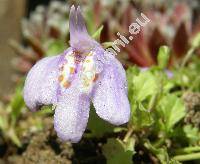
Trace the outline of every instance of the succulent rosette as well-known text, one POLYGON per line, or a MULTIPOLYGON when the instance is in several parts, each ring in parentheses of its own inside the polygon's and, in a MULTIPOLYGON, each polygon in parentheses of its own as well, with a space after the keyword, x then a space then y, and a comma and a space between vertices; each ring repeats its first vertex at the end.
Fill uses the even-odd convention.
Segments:
POLYGON ((130 107, 127 95, 127 85, 125 72, 119 61, 111 54, 105 51, 101 46, 101 45, 91 38, 88 33, 79 6, 77 9, 72 5, 70 12, 70 19, 69 23, 70 29, 70 47, 61 54, 56 56, 44 58, 35 64, 29 72, 26 79, 24 89, 24 99, 28 107, 33 111, 35 111, 43 105, 49 105, 53 104, 55 107, 54 122, 54 126, 58 136, 65 141, 78 142, 81 138, 86 128, 89 115, 90 103, 92 101, 94 107, 99 117, 115 125, 120 125, 128 122, 130 115, 130 107))

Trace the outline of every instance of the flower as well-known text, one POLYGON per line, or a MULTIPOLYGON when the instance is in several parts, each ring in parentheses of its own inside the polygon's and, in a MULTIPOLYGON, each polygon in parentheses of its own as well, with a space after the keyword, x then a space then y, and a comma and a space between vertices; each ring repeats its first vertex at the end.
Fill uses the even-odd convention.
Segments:
POLYGON ((90 101, 92 101, 98 116, 111 123, 116 125, 120 125, 128 122, 130 115, 130 107, 127 95, 127 85, 125 71, 120 63, 113 55, 108 53, 94 40, 88 35, 84 20, 79 7, 76 9, 72 5, 70 12, 70 47, 60 55, 51 57, 46 57, 35 64, 28 74, 25 82, 24 91, 24 99, 28 107, 33 111, 35 111, 43 105, 48 105, 53 104, 55 107, 54 122, 54 126, 58 136, 65 141, 78 142, 81 138, 86 128, 89 115, 90 101))

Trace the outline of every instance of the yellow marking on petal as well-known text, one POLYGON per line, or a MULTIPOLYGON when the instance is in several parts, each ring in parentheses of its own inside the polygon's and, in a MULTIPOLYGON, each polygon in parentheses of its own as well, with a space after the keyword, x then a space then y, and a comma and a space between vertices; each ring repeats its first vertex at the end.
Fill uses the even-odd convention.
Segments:
POLYGON ((58 81, 61 82, 63 81, 64 77, 65 76, 61 75, 58 77, 58 81))
POLYGON ((92 56, 94 54, 91 52, 86 55, 88 56, 92 56))
POLYGON ((96 81, 98 75, 96 75, 96 72, 94 59, 93 52, 89 52, 91 53, 86 54, 86 57, 82 64, 82 70, 80 80, 81 80, 81 84, 80 89, 84 92, 89 92, 91 89, 93 85, 94 81, 96 81))
POLYGON ((75 68, 74 67, 70 67, 70 74, 74 74, 75 72, 75 68))
POLYGON ((75 53, 73 52, 71 52, 67 54, 64 58, 64 62, 63 62, 61 67, 59 68, 60 72, 60 77, 59 75, 58 80, 61 86, 65 88, 66 88, 70 87, 73 77, 73 73, 74 75, 76 67, 75 58, 75 53))
POLYGON ((97 81, 97 80, 99 76, 98 74, 95 74, 95 76, 93 80, 93 82, 97 81))
POLYGON ((66 88, 67 88, 72 84, 70 82, 66 81, 63 83, 63 87, 66 88))

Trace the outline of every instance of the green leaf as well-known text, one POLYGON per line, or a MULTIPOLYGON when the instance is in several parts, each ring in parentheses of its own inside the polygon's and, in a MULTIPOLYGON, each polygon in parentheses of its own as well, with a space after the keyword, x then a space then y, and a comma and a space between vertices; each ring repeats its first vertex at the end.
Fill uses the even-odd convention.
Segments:
POLYGON ((186 112, 184 104, 182 100, 176 96, 172 94, 169 94, 165 96, 160 100, 157 110, 160 115, 161 119, 162 117, 163 124, 165 129, 162 129, 168 132, 172 131, 174 125, 178 122, 185 116, 186 112))
POLYGON ((40 111, 33 113, 38 116, 52 115, 53 115, 54 111, 53 113, 54 108, 53 110, 54 106, 53 107, 51 106, 44 106, 40 109, 42 110, 38 110, 40 111))
POLYGON ((134 126, 138 128, 140 128, 152 125, 154 121, 149 110, 144 108, 144 106, 140 103, 136 105, 135 108, 133 106, 131 116, 131 121, 134 126))
POLYGON ((158 57, 158 64, 161 69, 165 69, 167 66, 169 60, 170 54, 170 49, 166 46, 162 46, 159 48, 158 57))
POLYGON ((166 149, 164 148, 155 148, 149 141, 148 139, 144 144, 145 147, 159 159, 162 164, 166 164, 169 163, 169 156, 166 149))
POLYGON ((17 135, 16 136, 16 131, 15 133, 14 129, 10 129, 8 134, 10 139, 11 139, 13 143, 17 145, 19 147, 23 146, 22 145, 17 135))
MULTIPOLYGON (((138 100, 136 101, 142 101, 146 99, 147 97, 155 94, 156 91, 157 93, 157 85, 155 76, 150 72, 148 71, 144 71, 146 72, 139 72, 141 73, 137 76, 134 76, 132 80, 135 98, 138 100)), ((129 78, 129 82, 130 84, 130 80, 129 78)))
POLYGON ((193 127, 190 125, 186 125, 183 127, 183 131, 185 132, 185 135, 189 141, 190 144, 193 145, 197 143, 199 140, 200 142, 200 136, 199 129, 195 127, 193 127))
POLYGON ((133 149, 134 147, 134 143, 132 142, 129 143, 129 146, 125 146, 119 139, 111 138, 112 139, 108 139, 107 143, 104 145, 103 146, 103 153, 107 160, 107 163, 110 164, 132 164, 132 157, 134 153, 133 149))
POLYGON ((131 86, 128 88, 132 87, 133 82, 133 78, 138 75, 139 75, 139 71, 140 72, 138 68, 139 67, 132 66, 134 67, 129 67, 126 72, 128 84, 128 86, 131 86))
POLYGON ((94 14, 92 9, 91 11, 91 7, 88 6, 87 10, 85 12, 85 19, 87 27, 88 32, 91 34, 95 32, 96 27, 94 26, 94 22, 90 20, 94 20, 94 14))
POLYGON ((111 42, 105 42, 103 43, 102 44, 103 48, 105 49, 110 47, 115 43, 111 42))
POLYGON ((113 130, 113 132, 118 133, 123 131, 127 131, 128 129, 124 127, 115 127, 113 130))
POLYGON ((99 41, 100 40, 100 36, 103 29, 103 25, 101 26, 100 26, 96 32, 92 35, 92 39, 93 37, 94 39, 99 41))
POLYGON ((15 94, 13 98, 12 99, 10 106, 11 106, 11 111, 12 109, 11 113, 13 121, 15 122, 19 115, 20 115, 21 111, 22 110, 24 106, 24 102, 22 94, 22 89, 21 87, 17 87, 15 91, 15 94))
POLYGON ((88 127, 88 128, 91 132, 91 136, 96 137, 103 137, 101 136, 105 135, 105 133, 110 133, 114 131, 114 126, 105 121, 98 117, 93 107, 92 107, 90 111, 90 115, 87 127, 88 127))
POLYGON ((128 85, 128 95, 129 99, 133 105, 134 101, 135 103, 135 99, 134 95, 135 97, 134 93, 135 95, 134 87, 133 78, 137 75, 139 74, 139 69, 136 67, 129 67, 127 71, 126 72, 127 79, 128 85))
POLYGON ((50 40, 46 43, 47 45, 47 50, 46 55, 48 56, 52 56, 62 52, 63 50, 67 48, 67 44, 62 41, 64 40, 50 40))
POLYGON ((5 130, 7 128, 8 122, 7 118, 2 116, 0 116, 0 129, 5 130))
POLYGON ((169 162, 169 164, 182 164, 180 162, 174 159, 171 159, 169 162))
POLYGON ((200 33, 196 34, 196 35, 192 41, 192 47, 196 48, 200 46, 200 33))

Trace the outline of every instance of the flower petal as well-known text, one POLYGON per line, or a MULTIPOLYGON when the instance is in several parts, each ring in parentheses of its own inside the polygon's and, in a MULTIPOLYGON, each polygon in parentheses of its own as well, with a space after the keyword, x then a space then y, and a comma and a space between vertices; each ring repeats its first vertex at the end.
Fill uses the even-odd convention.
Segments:
POLYGON ((99 47, 99 43, 98 43, 93 39, 90 37, 87 31, 83 16, 82 17, 81 11, 79 6, 76 10, 74 6, 72 6, 70 12, 70 19, 69 17, 70 24, 69 22, 70 30, 70 46, 76 51, 83 53, 87 52, 94 47, 98 45, 99 47))
POLYGON ((73 5, 70 10, 70 14, 69 19, 70 23, 69 21, 70 36, 70 38, 74 38, 72 37, 76 36, 77 30, 77 23, 76 19, 77 21, 76 16, 76 10, 74 6, 75 5, 73 5))
POLYGON ((93 103, 96 110, 96 113, 103 119, 113 124, 119 125, 128 122, 130 115, 130 107, 127 95, 127 84, 126 79, 125 72, 122 66, 112 55, 106 53, 106 57, 107 61, 104 65, 104 69, 100 75, 99 74, 99 79, 96 84, 94 88, 93 97, 93 103))
POLYGON ((33 111, 37 110, 41 105, 45 105, 54 104, 56 101, 56 92, 58 84, 58 79, 57 81, 58 73, 58 66, 60 58, 59 56, 54 56, 56 57, 47 57, 41 60, 33 66, 31 70, 29 72, 26 79, 24 89, 24 99, 28 107, 33 111))
POLYGON ((86 128, 89 115, 90 100, 88 95, 80 93, 80 92, 77 87, 73 86, 72 86, 66 90, 62 91, 61 90, 59 101, 55 110, 54 119, 54 127, 56 131, 58 136, 64 141, 70 141, 75 143, 79 141, 81 138, 86 128))
POLYGON ((82 17, 80 6, 78 6, 77 11, 77 25, 78 31, 83 33, 88 34, 85 23, 83 16, 82 17))

